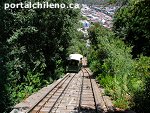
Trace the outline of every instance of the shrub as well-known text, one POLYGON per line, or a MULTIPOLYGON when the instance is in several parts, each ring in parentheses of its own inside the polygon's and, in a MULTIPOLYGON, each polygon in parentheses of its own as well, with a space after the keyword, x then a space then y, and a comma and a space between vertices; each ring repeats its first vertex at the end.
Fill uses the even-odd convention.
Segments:
POLYGON ((142 88, 142 86, 143 82, 137 69, 135 65, 137 65, 137 61, 136 61, 132 59, 132 55, 130 53, 132 48, 125 45, 123 41, 118 38, 114 36, 113 32, 106 29, 100 26, 95 25, 97 26, 94 27, 89 30, 91 42, 92 40, 92 52, 91 50, 89 56, 90 67, 97 77, 97 78, 102 86, 105 87, 107 95, 111 95, 114 100, 114 104, 118 107, 123 108, 128 108, 132 105, 133 105, 132 97, 134 96, 134 93, 142 88))

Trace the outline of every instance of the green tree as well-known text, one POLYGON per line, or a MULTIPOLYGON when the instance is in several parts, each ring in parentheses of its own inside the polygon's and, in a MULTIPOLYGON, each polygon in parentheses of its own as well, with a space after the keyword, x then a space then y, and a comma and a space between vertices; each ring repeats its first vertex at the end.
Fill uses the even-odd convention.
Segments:
POLYGON ((0 93, 0 100, 3 100, 0 102, 0 106, 1 112, 7 112, 9 111, 9 107, 7 107, 12 105, 10 98, 8 87, 6 86, 7 80, 8 70, 6 66, 6 64, 8 61, 7 53, 9 52, 9 49, 6 41, 9 36, 10 35, 7 35, 12 33, 12 29, 11 25, 14 23, 8 19, 12 17, 10 13, 5 11, 4 8, 4 1, 0 1, 0 90, 1 88, 0 93))
MULTIPOLYGON (((6 111, 5 108, 10 108, 11 106, 6 104, 13 102, 13 104, 28 96, 33 92, 36 91, 48 83, 52 82, 52 80, 57 79, 64 73, 67 52, 67 48, 70 46, 69 44, 72 38, 76 37, 76 32, 77 30, 75 26, 78 20, 78 15, 79 11, 76 9, 60 9, 62 8, 54 9, 20 9, 4 10, 4 3, 2 0, 0 3, 0 28, 1 26, 0 33, 1 31, 0 38, 0 70, 1 68, 0 77, 0 84, 2 89, 0 93, 2 95, 7 95, 1 97, 3 101, 2 103, 0 102, 3 111, 6 111), (11 100, 11 102, 8 101, 11 100)), ((74 2, 73 0, 49 0, 49 2, 58 3, 64 3, 67 5, 74 2)), ((21 1, 12 1, 8 0, 4 2, 11 2, 17 3, 21 1)), ((22 0, 23 3, 26 0, 22 0)), ((35 2, 39 0, 35 0, 35 2)))
POLYGON ((114 20, 114 25, 113 30, 116 34, 118 36, 124 40, 127 43, 133 46, 132 53, 135 56, 133 57, 137 57, 140 53, 141 54, 149 56, 150 54, 150 19, 149 21, 150 15, 149 16, 150 8, 150 2, 146 0, 142 1, 136 2, 133 2, 129 5, 121 8, 115 15, 114 20))

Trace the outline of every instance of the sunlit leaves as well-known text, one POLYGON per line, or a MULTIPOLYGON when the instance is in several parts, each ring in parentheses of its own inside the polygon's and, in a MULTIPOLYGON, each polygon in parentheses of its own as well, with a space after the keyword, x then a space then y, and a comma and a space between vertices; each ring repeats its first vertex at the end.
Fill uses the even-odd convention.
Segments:
POLYGON ((123 39, 124 39, 124 41, 130 45, 134 46, 133 47, 132 54, 133 52, 134 57, 138 57, 141 54, 145 54, 143 55, 149 56, 150 54, 150 32, 149 28, 150 30, 149 24, 150 26, 150 19, 149 21, 150 15, 149 16, 150 8, 150 2, 143 0, 144 1, 140 1, 131 3, 127 6, 123 7, 116 12, 114 19, 114 31, 116 34, 118 36, 123 39))

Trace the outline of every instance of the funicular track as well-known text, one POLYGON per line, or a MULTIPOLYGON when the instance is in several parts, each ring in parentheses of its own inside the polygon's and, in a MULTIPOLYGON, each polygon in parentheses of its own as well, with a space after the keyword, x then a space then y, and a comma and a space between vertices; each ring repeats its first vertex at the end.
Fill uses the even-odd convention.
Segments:
POLYGON ((46 93, 38 102, 29 109, 26 113, 42 113, 46 112, 49 113, 47 112, 51 113, 51 111, 54 106, 56 102, 61 96, 67 87, 70 83, 72 79, 73 79, 76 74, 68 74, 60 81, 52 88, 51 89, 51 90, 46 93), (51 101, 52 100, 54 101, 51 101))
POLYGON ((85 113, 96 113, 98 112, 96 106, 96 102, 95 100, 93 87, 91 77, 92 79, 92 77, 88 69, 89 68, 84 68, 82 69, 83 75, 82 82, 81 91, 80 95, 79 108, 78 112, 85 113))
POLYGON ((94 89, 92 84, 91 75, 89 72, 90 71, 86 68, 84 68, 78 73, 70 73, 68 74, 54 86, 40 99, 25 113, 80 113, 95 113, 97 112, 96 99, 94 95, 94 89))
MULTIPOLYGON (((15 107, 15 109, 17 109, 23 113, 105 113, 109 111, 111 108, 113 111, 112 105, 102 93, 95 80, 95 79, 92 78, 92 73, 91 73, 89 68, 85 67, 83 67, 79 73, 70 73, 66 74, 63 78, 58 80, 51 85, 47 87, 42 89, 34 95, 30 97, 29 98, 26 102, 29 101, 34 104, 32 104, 24 105, 20 107, 15 107), (26 109, 23 110, 24 106, 26 109), (42 95, 40 96, 38 98, 38 95, 42 95), (35 101, 34 103, 31 101, 35 101)), ((19 112, 10 112, 13 113, 21 113, 19 112)))
MULTIPOLYGON (((27 98, 24 102, 22 102, 17 106, 13 108, 17 109, 23 113, 106 113, 111 107, 112 109, 112 104, 106 101, 106 99, 102 92, 100 88, 93 77, 92 78, 92 73, 88 67, 87 69, 87 59, 84 59, 82 65, 83 63, 83 66, 81 70, 77 73, 68 73, 62 78, 56 81, 52 84, 44 88, 43 88, 36 93, 27 98), (24 110, 21 108, 25 108, 24 110)), ((12 112, 12 113, 16 113, 16 112, 12 112)), ((21 113, 19 112, 17 112, 17 113, 21 113)))

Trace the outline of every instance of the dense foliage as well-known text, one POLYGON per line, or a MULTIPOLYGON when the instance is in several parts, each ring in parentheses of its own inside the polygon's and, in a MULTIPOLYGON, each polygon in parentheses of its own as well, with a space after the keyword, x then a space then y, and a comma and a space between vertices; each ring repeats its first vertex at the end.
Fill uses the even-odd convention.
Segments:
POLYGON ((2 6, 3 2, 0 2, 0 28, 1 26, 0 33, 1 33, 0 36, 0 90, 1 88, 0 93, 1 96, 0 97, 1 102, 0 103, 0 108, 2 112, 3 112, 6 107, 7 109, 7 106, 10 106, 10 99, 8 94, 7 94, 8 92, 5 86, 6 81, 7 82, 6 80, 8 73, 5 65, 7 61, 7 57, 6 56, 8 51, 7 50, 6 38, 8 32, 9 34, 9 31, 5 25, 3 21, 3 19, 6 19, 5 22, 6 23, 9 25, 11 25, 11 24, 7 19, 9 18, 9 14, 8 14, 4 11, 2 6))
MULTIPOLYGON (((130 55, 131 49, 128 47, 120 40, 114 36, 113 32, 110 31, 106 29, 101 26, 97 25, 95 25, 95 26, 89 29, 90 34, 90 38, 92 42, 92 46, 89 58, 90 64, 90 66, 92 70, 97 77, 97 78, 100 82, 100 84, 104 86, 106 90, 106 94, 113 96, 112 97, 115 101, 115 105, 116 105, 121 108, 125 108, 129 107, 129 102, 131 94, 130 93, 130 88, 133 89, 133 86, 129 86, 131 82, 131 78, 133 78, 136 76, 133 76, 133 71, 134 63, 131 58, 132 56, 130 55)), ((139 83, 137 87, 141 86, 140 85, 139 83)), ((138 82, 139 81, 135 78, 137 81, 138 82)))
POLYGON ((114 22, 113 31, 108 30, 102 27, 97 24, 89 29, 91 44, 92 44, 91 49, 89 52, 89 56, 90 66, 92 70, 102 86, 107 90, 104 91, 114 99, 114 104, 118 107, 128 109, 126 108, 134 109, 138 113, 149 113, 150 109, 149 102, 150 104, 150 92, 149 87, 150 79, 150 59, 149 55, 150 45, 150 40, 149 35, 150 37, 150 32, 149 23, 150 25, 149 16, 150 9, 149 2, 145 0, 139 1, 141 0, 132 0, 124 6, 121 7, 117 12, 114 17, 114 22))
POLYGON ((126 108, 131 108, 135 110, 139 113, 148 113, 149 109, 149 104, 148 106, 150 94, 149 87, 149 79, 150 71, 149 73, 150 65, 150 58, 142 56, 138 59, 132 59, 131 51, 131 47, 129 47, 122 41, 117 37, 115 35, 113 32, 96 24, 95 26, 90 28, 89 30, 91 43, 91 49, 89 52, 88 57, 91 70, 92 70, 100 83, 105 89, 105 93, 113 98, 115 106, 121 108, 128 109, 126 108))
MULTIPOLYGON (((89 38, 91 41, 90 49, 85 47, 85 40, 82 33, 77 31, 78 10, 70 9, 20 9, 4 10, 4 2, 0 1, 0 52, 0 96, 0 107, 1 112, 8 112, 15 103, 27 97, 32 93, 62 76, 65 71, 66 59, 67 55, 71 53, 79 53, 85 56, 88 55, 88 58, 91 70, 92 70, 102 86, 106 88, 105 92, 113 98, 115 106, 122 108, 130 108, 134 109, 139 113, 149 113, 150 109, 149 105, 150 101, 150 58, 148 57, 150 54, 150 22, 149 18, 150 6, 150 2, 143 0, 144 1, 136 0, 122 0, 108 0, 107 2, 111 4, 118 3, 124 6, 119 9, 114 18, 114 24, 113 31, 106 29, 98 24, 96 24, 89 29, 89 38), (140 56, 133 60, 132 57, 140 56)), ((68 4, 74 0, 48 0, 51 2, 64 3, 68 4)), ((89 0, 88 3, 93 5, 93 2, 99 2, 99 0, 93 1, 89 0)), ((16 1, 6 0, 5 2, 18 2, 16 1)))
MULTIPOLYGON (((1 99, 0 106, 1 112, 7 111, 11 106, 6 104, 11 104, 13 105, 17 102, 27 97, 32 93, 47 84, 52 82, 54 80, 59 78, 65 71, 65 65, 66 61, 67 49, 72 38, 76 37, 76 31, 75 24, 77 23, 78 15, 79 10, 71 9, 18 9, 4 10, 4 3, 2 0, 0 3, 0 36, 0 82, 1 92, 0 90, 1 99)), ((49 0, 49 2, 53 2, 69 4, 74 1, 70 0, 49 0)), ((12 2, 14 1, 7 0, 5 2, 12 2)))
POLYGON ((150 18, 149 20, 150 16, 149 14, 150 10, 150 2, 146 0, 143 0, 138 2, 133 2, 133 1, 128 5, 123 7, 118 10, 114 18, 114 29, 113 29, 116 34, 117 37, 118 35, 120 39, 121 37, 126 43, 131 45, 132 47, 133 45, 132 53, 135 58, 141 54, 148 56, 150 56, 150 18))
POLYGON ((83 54, 81 55, 86 56, 88 50, 89 49, 84 46, 86 46, 86 42, 85 37, 84 37, 82 32, 77 32, 77 37, 72 39, 70 43, 70 45, 68 49, 68 53, 70 54, 75 53, 83 54))

